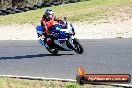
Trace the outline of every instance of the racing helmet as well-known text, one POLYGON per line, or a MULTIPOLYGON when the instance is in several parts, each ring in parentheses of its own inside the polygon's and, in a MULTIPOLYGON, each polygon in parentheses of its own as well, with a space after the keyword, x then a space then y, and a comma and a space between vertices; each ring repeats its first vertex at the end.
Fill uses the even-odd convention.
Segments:
POLYGON ((54 17, 54 11, 53 11, 50 9, 46 9, 45 11, 45 15, 48 20, 49 20, 54 17))

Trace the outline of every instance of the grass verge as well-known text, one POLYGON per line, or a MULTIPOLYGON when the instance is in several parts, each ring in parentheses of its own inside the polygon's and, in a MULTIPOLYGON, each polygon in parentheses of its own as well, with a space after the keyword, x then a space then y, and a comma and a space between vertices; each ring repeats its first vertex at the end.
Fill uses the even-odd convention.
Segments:
POLYGON ((74 82, 68 82, 54 81, 48 81, 40 80, 42 81, 38 80, 32 80, 22 79, 14 78, 4 77, 0 77, 0 88, 121 88, 123 87, 118 87, 106 85, 95 85, 87 84, 82 86, 74 82))
MULTIPOLYGON (((57 6, 53 6, 52 9, 54 10, 57 17, 62 18, 65 16, 67 16, 68 20, 73 21, 89 21, 98 20, 100 16, 104 15, 109 14, 109 10, 99 9, 102 8, 114 6, 121 5, 121 6, 125 5, 129 5, 132 4, 132 0, 89 0, 91 1, 87 1, 75 3, 66 4, 57 6)), ((44 9, 39 9, 34 11, 30 11, 22 13, 8 15, 4 16, 0 16, 0 25, 5 24, 5 25, 12 24, 23 24, 27 23, 34 24, 34 25, 39 24, 40 21, 45 9, 47 8, 42 8, 44 9)))

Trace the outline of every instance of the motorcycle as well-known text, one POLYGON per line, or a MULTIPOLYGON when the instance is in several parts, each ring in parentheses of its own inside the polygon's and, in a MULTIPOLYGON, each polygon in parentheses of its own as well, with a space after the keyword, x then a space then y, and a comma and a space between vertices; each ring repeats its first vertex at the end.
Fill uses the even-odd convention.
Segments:
POLYGON ((45 45, 45 47, 50 53, 55 54, 56 54, 60 51, 74 51, 79 54, 81 54, 85 51, 84 50, 82 46, 79 42, 77 38, 74 38, 75 33, 74 28, 72 24, 68 24, 67 19, 66 21, 66 17, 63 18, 65 19, 60 22, 55 23, 52 28, 51 32, 53 36, 52 38, 53 40, 53 44, 47 44, 47 41, 50 40, 51 40, 51 38, 47 38, 46 39, 45 34, 42 30, 41 24, 40 26, 39 24, 36 28, 36 31, 38 35, 39 41, 38 39, 39 43, 41 43, 44 47, 45 45))

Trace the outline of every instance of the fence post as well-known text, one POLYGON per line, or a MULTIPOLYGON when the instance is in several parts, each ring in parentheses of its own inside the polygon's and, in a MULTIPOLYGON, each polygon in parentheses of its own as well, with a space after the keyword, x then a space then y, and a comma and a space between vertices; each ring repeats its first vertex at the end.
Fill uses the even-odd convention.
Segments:
POLYGON ((4 0, 0 0, 1 7, 3 7, 4 2, 2 1, 4 0))
POLYGON ((15 7, 16 5, 16 4, 15 0, 12 0, 12 7, 15 7))

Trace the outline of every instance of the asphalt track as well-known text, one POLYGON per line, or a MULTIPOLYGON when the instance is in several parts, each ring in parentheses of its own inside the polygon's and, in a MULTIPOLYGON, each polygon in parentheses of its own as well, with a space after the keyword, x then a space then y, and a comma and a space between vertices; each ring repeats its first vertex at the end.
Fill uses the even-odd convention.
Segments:
POLYGON ((132 39, 102 39, 96 40, 80 40, 80 42, 83 46, 85 51, 83 54, 79 55, 77 54, 73 51, 69 51, 61 52, 61 50, 57 56, 52 56, 43 46, 38 43, 38 41, 11 41, 0 41, 0 75, 11 75, 24 76, 43 77, 52 78, 71 79, 75 79, 77 73, 77 69, 80 65, 81 66, 86 70, 86 72, 90 74, 95 73, 99 74, 101 73, 110 74, 108 73, 121 74, 128 74, 132 75, 132 39))

